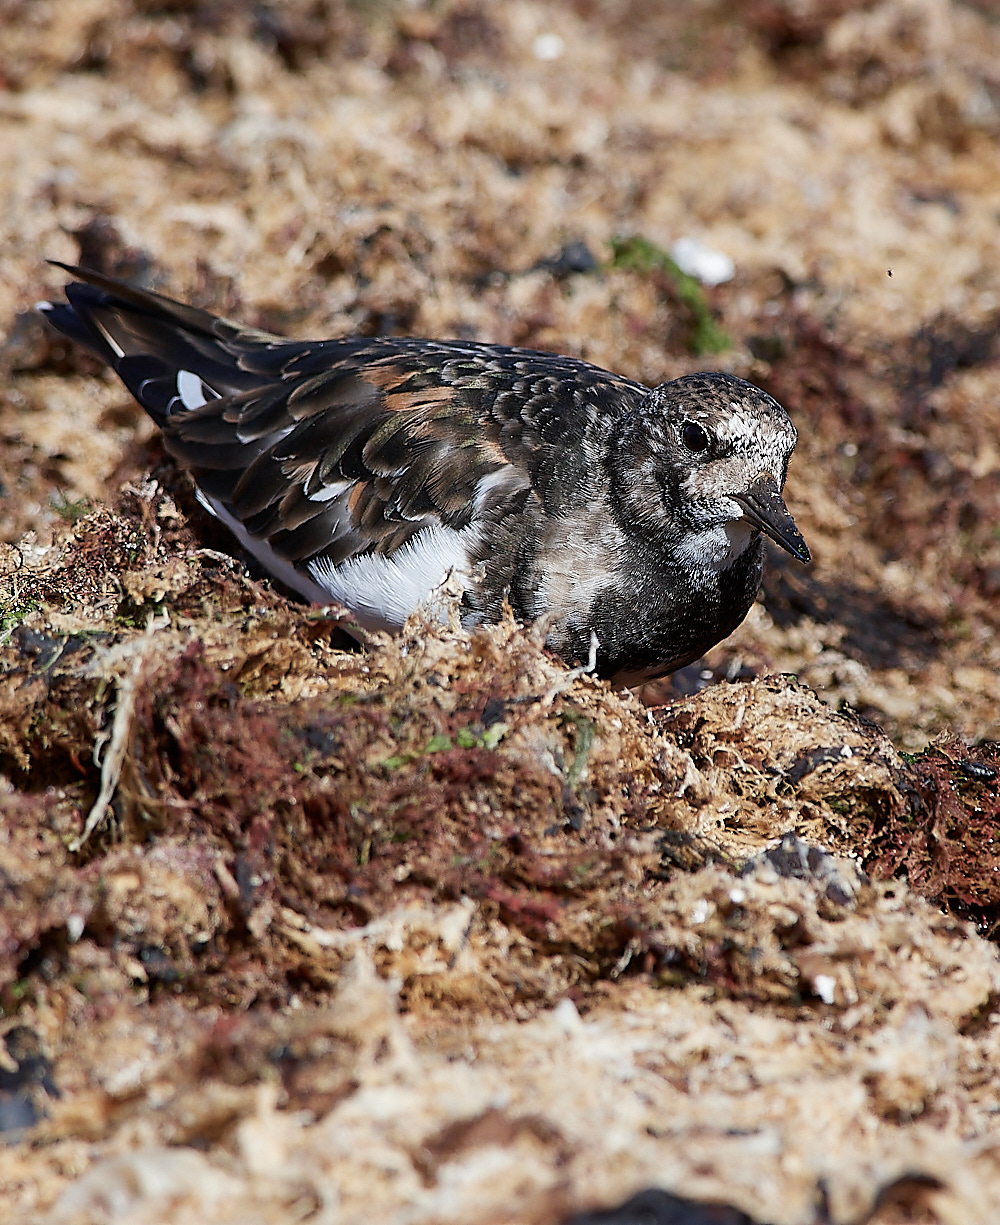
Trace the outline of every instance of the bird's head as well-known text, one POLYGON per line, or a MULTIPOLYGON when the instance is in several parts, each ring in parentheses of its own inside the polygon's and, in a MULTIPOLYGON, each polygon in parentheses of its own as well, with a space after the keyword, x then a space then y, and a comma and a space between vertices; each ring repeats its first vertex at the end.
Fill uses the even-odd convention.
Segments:
POLYGON ((810 560, 809 550, 783 500, 782 489, 797 433, 787 413, 772 397, 750 383, 718 372, 686 376, 654 388, 634 412, 621 420, 611 439, 612 487, 629 528, 652 542, 661 540, 681 562, 718 570, 727 568, 762 532, 803 563, 810 560))

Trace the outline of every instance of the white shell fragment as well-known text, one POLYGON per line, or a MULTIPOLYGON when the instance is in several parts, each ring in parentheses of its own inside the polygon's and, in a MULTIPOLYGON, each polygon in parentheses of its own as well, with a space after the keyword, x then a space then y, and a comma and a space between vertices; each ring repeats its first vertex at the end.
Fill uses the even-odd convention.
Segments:
POLYGON ((682 272, 694 277, 702 283, 711 286, 722 284, 731 280, 735 272, 735 262, 724 253, 710 249, 697 239, 689 237, 682 237, 675 242, 670 251, 671 256, 682 272))

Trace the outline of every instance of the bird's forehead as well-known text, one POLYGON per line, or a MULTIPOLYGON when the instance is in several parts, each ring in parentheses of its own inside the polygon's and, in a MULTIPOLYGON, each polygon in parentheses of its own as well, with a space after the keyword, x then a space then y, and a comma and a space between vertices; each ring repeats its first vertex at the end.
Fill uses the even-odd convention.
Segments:
POLYGON ((747 448, 759 448, 778 451, 783 454, 795 443, 795 432, 791 422, 783 412, 771 410, 764 406, 750 405, 732 401, 726 411, 715 414, 714 431, 719 440, 747 448))

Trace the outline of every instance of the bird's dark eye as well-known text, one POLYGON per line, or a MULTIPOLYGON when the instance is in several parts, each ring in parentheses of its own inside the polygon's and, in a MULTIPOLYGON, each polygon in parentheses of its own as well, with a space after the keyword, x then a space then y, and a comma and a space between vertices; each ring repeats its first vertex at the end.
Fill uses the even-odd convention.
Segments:
POLYGON ((689 421, 682 426, 682 439, 686 448, 693 452, 701 452, 707 449, 709 445, 709 437, 705 430, 697 423, 689 421))

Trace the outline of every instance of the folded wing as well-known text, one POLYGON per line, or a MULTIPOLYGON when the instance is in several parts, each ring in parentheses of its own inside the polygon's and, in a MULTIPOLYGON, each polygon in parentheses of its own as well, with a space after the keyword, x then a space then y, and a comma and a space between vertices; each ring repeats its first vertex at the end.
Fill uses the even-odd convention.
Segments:
POLYGON ((371 627, 396 627, 452 573, 468 584, 489 545, 490 528, 534 502, 540 514, 558 516, 591 441, 603 434, 594 412, 610 421, 647 389, 574 359, 490 345, 395 338, 297 341, 280 338, 85 270, 62 265, 79 280, 67 287, 66 305, 42 304, 50 323, 107 361, 162 430, 166 448, 192 473, 202 499, 267 569, 303 595, 318 602, 341 601, 371 627))

